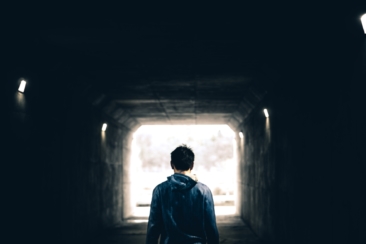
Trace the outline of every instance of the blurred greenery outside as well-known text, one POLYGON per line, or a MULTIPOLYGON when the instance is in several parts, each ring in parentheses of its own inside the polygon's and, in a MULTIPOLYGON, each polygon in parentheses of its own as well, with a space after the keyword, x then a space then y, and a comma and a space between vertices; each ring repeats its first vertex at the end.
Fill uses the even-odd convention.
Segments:
POLYGON ((180 145, 185 144, 191 148, 195 155, 195 164, 192 173, 197 175, 199 181, 207 185, 211 190, 214 196, 215 205, 233 205, 236 179, 236 162, 234 148, 234 132, 226 125, 198 125, 194 126, 143 126, 134 134, 131 161, 131 171, 133 176, 136 195, 135 198, 137 206, 148 206, 150 202, 153 188, 158 184, 166 180, 173 172, 170 166, 170 154, 174 149, 180 145))

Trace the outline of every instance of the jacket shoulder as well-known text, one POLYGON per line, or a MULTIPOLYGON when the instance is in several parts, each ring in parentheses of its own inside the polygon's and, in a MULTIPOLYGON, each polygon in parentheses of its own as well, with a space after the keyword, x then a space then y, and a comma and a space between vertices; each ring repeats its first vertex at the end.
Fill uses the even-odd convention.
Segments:
POLYGON ((154 190, 162 189, 168 187, 169 186, 169 182, 167 181, 165 181, 161 183, 156 186, 155 186, 154 190))
POLYGON ((211 191, 209 187, 203 183, 199 182, 198 181, 195 187, 197 188, 198 192, 199 191, 204 195, 212 195, 211 191))

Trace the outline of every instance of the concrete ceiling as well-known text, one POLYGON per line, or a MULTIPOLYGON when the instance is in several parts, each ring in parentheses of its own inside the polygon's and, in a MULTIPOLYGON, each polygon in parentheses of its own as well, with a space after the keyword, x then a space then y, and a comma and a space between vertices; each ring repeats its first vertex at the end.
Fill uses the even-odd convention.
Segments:
MULTIPOLYGON (((259 4, 256 9, 251 6, 239 9, 230 6, 230 11, 198 12, 192 18, 186 15, 176 18, 157 18, 147 15, 138 20, 124 19, 116 15, 89 16, 91 21, 82 21, 78 19, 62 19, 63 23, 46 25, 40 28, 37 41, 48 54, 48 59, 52 60, 49 65, 50 70, 67 72, 80 78, 88 89, 89 99, 93 104, 101 108, 106 114, 120 123, 130 126, 145 124, 228 124, 235 128, 245 116, 264 96, 267 91, 271 89, 280 77, 278 69, 286 70, 281 65, 290 63, 296 52, 301 51, 300 55, 310 49, 306 46, 299 50, 296 40, 301 40, 297 43, 309 44, 308 40, 296 38, 301 36, 302 30, 297 28, 301 24, 298 17, 296 23, 288 20, 293 17, 280 7, 264 9, 259 4)), ((308 22, 304 21, 303 25, 309 29, 308 22)), ((323 30, 323 26, 317 24, 319 30, 323 30)))
POLYGON ((146 24, 124 25, 120 24, 116 27, 107 26, 103 28, 53 29, 41 30, 40 42, 49 48, 51 52, 60 52, 54 55, 67 55, 72 57, 57 65, 57 69, 62 70, 72 67, 85 77, 86 83, 94 89, 93 103, 101 106, 104 112, 117 121, 131 127, 143 124, 229 124, 235 128, 245 115, 264 95, 266 89, 258 88, 276 78, 263 60, 263 52, 260 40, 248 34, 238 33, 237 26, 222 25, 218 26, 207 26, 205 30, 188 29, 182 24, 146 24))
MULTIPOLYGON (((269 3, 243 3, 236 6, 230 5, 172 6, 165 8, 140 6, 134 11, 125 6, 108 6, 108 10, 82 5, 81 9, 66 7, 75 13, 66 15, 59 5, 58 10, 46 12, 46 17, 35 12, 30 12, 31 18, 12 18, 14 27, 17 20, 25 31, 21 32, 18 28, 13 28, 12 36, 29 56, 43 53, 37 58, 43 62, 34 62, 33 66, 57 75, 79 84, 67 84, 76 89, 92 103, 116 121, 129 127, 134 127, 144 124, 228 124, 234 128, 239 124, 252 108, 258 104, 267 92, 277 85, 283 74, 288 76, 291 87, 298 87, 290 82, 302 76, 311 68, 319 70, 329 68, 323 60, 328 60, 343 43, 334 41, 334 36, 339 26, 334 25, 335 17, 358 22, 348 17, 344 6, 340 6, 341 15, 331 11, 327 5, 292 7, 272 1, 269 3), (30 34, 26 39, 24 33, 30 34)), ((32 64, 24 59, 24 66, 29 68, 32 64)), ((349 31, 345 26, 343 32, 349 31)), ((337 36, 336 40, 344 40, 337 36)), ((346 23, 341 19, 339 23, 346 23)), ((360 29, 360 25, 353 25, 360 29)))

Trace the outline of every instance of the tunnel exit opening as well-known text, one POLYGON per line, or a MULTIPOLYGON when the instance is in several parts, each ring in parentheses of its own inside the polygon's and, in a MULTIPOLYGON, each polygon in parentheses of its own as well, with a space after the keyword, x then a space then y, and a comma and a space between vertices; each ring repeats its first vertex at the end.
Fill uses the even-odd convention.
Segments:
POLYGON ((207 185, 212 191, 215 204, 216 215, 229 215, 236 214, 236 203, 237 187, 236 183, 237 167, 235 133, 228 125, 143 125, 134 133, 132 142, 129 168, 130 180, 130 196, 127 198, 131 207, 131 217, 147 218, 149 214, 152 192, 155 186, 167 179, 173 172, 170 166, 170 154, 178 145, 185 144, 193 149, 195 155, 195 163, 192 173, 196 175, 199 181, 207 185))

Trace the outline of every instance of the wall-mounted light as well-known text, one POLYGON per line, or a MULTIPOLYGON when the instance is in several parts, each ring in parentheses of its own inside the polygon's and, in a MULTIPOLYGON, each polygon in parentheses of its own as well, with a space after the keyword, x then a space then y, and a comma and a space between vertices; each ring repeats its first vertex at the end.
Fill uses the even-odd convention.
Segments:
POLYGON ((365 35, 366 33, 366 14, 365 14, 361 17, 361 21, 364 31, 365 35))
POLYGON ((26 81, 24 80, 22 80, 18 89, 18 91, 24 93, 25 88, 26 84, 26 81))
POLYGON ((106 131, 107 127, 107 124, 105 122, 102 127, 102 130, 103 132, 106 131))
POLYGON ((242 132, 239 132, 239 137, 242 139, 244 137, 242 132))
POLYGON ((266 109, 263 110, 263 111, 266 117, 268 118, 269 116, 268 110, 266 109))

